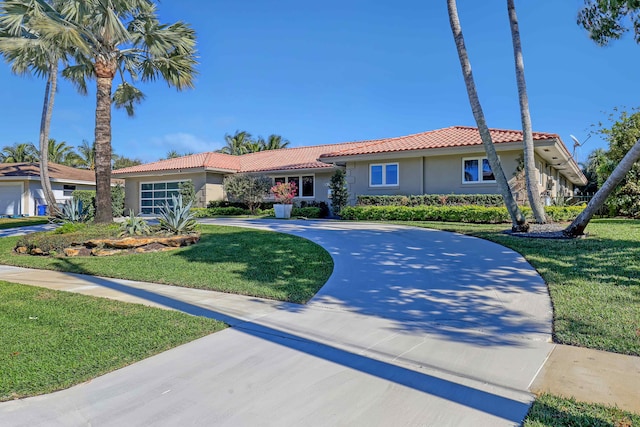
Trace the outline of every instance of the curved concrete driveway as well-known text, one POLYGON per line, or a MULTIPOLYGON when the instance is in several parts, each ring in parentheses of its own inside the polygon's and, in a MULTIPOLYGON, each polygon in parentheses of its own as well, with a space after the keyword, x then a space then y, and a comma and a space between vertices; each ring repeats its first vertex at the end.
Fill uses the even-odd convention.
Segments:
MULTIPOLYGON (((306 306, 249 299, 234 307, 224 307, 212 297, 188 311, 224 319, 235 326, 70 389, 49 395, 0 404, 0 418, 12 425, 230 425, 470 425, 475 426, 520 425, 533 398, 527 389, 550 351, 552 313, 546 286, 534 269, 517 253, 487 241, 451 233, 391 225, 318 221, 268 221, 224 219, 204 222, 272 230, 303 236, 325 247, 332 255, 336 266, 330 280, 306 306)), ((176 295, 190 292, 176 289, 176 295)))

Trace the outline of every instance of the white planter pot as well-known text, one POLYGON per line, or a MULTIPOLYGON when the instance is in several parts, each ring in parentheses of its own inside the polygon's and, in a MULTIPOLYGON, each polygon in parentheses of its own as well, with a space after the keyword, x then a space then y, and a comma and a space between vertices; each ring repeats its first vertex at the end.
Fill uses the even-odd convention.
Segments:
POLYGON ((285 218, 287 219, 291 217, 291 213, 293 205, 291 204, 273 204, 275 216, 277 218, 285 218))

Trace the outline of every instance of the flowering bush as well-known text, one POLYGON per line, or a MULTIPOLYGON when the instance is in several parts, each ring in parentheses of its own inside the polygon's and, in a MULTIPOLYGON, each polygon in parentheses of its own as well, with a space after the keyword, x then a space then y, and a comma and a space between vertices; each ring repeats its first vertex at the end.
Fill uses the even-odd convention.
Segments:
POLYGON ((287 183, 277 182, 270 190, 273 194, 277 203, 286 204, 292 204, 297 191, 297 187, 295 182, 291 182, 287 183))

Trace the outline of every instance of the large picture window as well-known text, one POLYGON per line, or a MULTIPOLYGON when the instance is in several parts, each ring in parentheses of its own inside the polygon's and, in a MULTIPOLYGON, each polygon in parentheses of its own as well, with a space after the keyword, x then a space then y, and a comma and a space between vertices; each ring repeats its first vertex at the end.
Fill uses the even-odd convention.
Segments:
POLYGON ((463 158, 463 183, 495 182, 495 177, 487 158, 463 158))
POLYGON ((313 175, 307 175, 303 176, 294 176, 278 177, 274 178, 274 183, 284 183, 295 182, 297 190, 295 196, 296 197, 310 198, 314 197, 315 193, 315 179, 313 175))
POLYGON ((140 199, 141 213, 144 214, 159 214, 161 208, 167 204, 171 205, 172 201, 172 196, 177 196, 180 192, 179 186, 182 181, 172 181, 170 182, 141 183, 140 199))
POLYGON ((371 164, 369 174, 370 179, 369 183, 371 187, 380 186, 399 186, 399 167, 398 163, 387 163, 385 164, 371 164))

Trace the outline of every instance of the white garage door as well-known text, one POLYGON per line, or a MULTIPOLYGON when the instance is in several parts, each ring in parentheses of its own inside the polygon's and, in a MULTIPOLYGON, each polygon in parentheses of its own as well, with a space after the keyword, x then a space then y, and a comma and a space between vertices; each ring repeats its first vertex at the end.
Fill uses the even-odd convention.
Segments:
POLYGON ((16 215, 21 214, 21 207, 22 185, 0 185, 0 215, 16 215))

